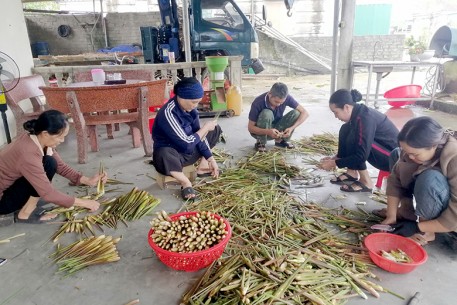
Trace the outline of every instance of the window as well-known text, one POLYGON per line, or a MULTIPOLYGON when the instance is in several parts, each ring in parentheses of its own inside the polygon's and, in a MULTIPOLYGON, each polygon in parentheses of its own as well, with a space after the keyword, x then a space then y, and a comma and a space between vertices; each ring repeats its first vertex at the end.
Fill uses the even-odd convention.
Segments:
POLYGON ((231 2, 224 0, 205 0, 201 2, 202 10, 202 19, 208 22, 216 24, 224 27, 236 29, 243 29, 243 20, 240 13, 238 12, 236 8, 231 2))

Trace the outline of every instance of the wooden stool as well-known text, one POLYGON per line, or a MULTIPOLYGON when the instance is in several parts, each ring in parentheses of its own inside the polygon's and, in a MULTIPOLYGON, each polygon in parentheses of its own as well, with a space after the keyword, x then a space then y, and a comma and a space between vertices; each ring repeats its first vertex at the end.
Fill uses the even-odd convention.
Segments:
MULTIPOLYGON (((156 181, 160 188, 163 189, 167 187, 167 185, 172 184, 178 184, 179 186, 179 182, 174 178, 170 176, 166 176, 156 172, 156 181)), ((183 172, 186 176, 191 182, 195 181, 196 177, 197 177, 195 165, 190 165, 183 168, 183 172)))

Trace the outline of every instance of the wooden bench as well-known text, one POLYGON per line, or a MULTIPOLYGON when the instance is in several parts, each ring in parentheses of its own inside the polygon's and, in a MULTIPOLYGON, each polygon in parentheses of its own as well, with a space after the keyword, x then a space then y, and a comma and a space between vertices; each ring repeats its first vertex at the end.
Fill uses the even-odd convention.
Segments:
POLYGON ((109 85, 78 87, 40 87, 45 95, 49 107, 71 115, 76 130, 78 151, 78 163, 87 163, 87 140, 89 136, 91 151, 99 151, 96 129, 96 125, 105 125, 117 123, 125 123, 131 126, 133 147, 139 147, 142 140, 146 156, 152 156, 152 139, 148 127, 148 120, 155 115, 149 112, 149 107, 156 106, 161 106, 164 98, 166 84, 166 80, 157 80, 118 85, 109 85))

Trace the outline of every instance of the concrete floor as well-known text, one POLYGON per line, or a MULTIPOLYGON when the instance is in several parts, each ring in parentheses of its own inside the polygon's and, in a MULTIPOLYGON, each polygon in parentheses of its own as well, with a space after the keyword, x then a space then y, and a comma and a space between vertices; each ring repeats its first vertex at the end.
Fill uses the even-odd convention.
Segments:
MULTIPOLYGON (((121 305, 138 298, 141 304, 168 305, 179 304, 180 297, 200 274, 173 271, 157 260, 147 241, 147 233, 150 227, 148 216, 140 220, 130 223, 128 228, 121 225, 117 230, 107 230, 105 235, 124 236, 118 245, 121 260, 116 263, 91 267, 67 278, 55 274, 56 268, 48 257, 55 250, 55 245, 47 240, 58 228, 58 224, 46 225, 15 224, 0 228, 0 239, 26 232, 24 237, 17 238, 6 244, 0 244, 0 256, 8 259, 7 263, 0 267, 0 304, 19 305, 55 305, 59 304, 74 305, 86 304, 121 305)), ((72 166, 90 176, 98 170, 99 162, 103 161, 110 177, 134 184, 118 186, 123 194, 130 190, 134 185, 149 192, 163 201, 157 209, 173 212, 179 209, 183 203, 179 198, 178 190, 161 190, 150 176, 154 173, 153 166, 147 165, 142 148, 130 149, 130 138, 125 127, 115 134, 115 140, 107 140, 104 128, 99 128, 100 138, 100 152, 89 154, 89 162, 83 165, 77 164, 76 141, 72 132, 59 150, 64 159, 72 166)), ((422 293, 422 304, 445 305, 455 304, 455 284, 457 280, 457 253, 444 235, 439 235, 437 240, 425 247, 429 257, 428 262, 411 273, 402 275, 388 273, 378 269, 374 271, 382 280, 382 285, 408 298, 418 291, 422 293)), ((278 79, 288 84, 292 95, 299 100, 310 113, 309 120, 296 131, 295 138, 325 132, 337 132, 341 123, 334 118, 327 105, 330 79, 328 75, 278 79)), ((244 111, 240 117, 220 118, 220 124, 228 137, 228 143, 219 146, 237 157, 244 155, 252 149, 254 141, 247 132, 247 119, 249 104, 256 95, 268 90, 277 79, 243 80, 244 111)), ((367 201, 367 210, 383 207, 369 198, 367 194, 348 194, 347 198, 336 202, 328 199, 330 194, 337 195, 342 194, 337 187, 327 182, 323 187, 310 189, 308 199, 330 205, 343 205, 352 208, 357 201, 367 201)), ((406 116, 431 115, 447 127, 457 128, 457 121, 454 116, 438 112, 429 112, 416 106, 392 114, 400 121, 406 116)), ((357 298, 350 299, 348 304, 401 305, 407 302, 389 294, 382 294, 380 300, 369 297, 368 301, 357 298)), ((58 177, 54 182, 56 186, 75 196, 79 188, 69 186, 65 179, 58 177)), ((59 241, 65 245, 73 241, 69 235, 59 241)), ((372 178, 376 179, 377 171, 372 170, 372 178)), ((361 79, 359 88, 364 87, 361 79)))

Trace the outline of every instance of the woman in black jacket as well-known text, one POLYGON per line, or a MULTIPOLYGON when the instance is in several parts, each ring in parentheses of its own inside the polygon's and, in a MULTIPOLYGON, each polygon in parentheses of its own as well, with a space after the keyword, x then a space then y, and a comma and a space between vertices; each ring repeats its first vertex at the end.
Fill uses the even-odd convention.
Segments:
POLYGON ((329 101, 329 106, 336 118, 344 122, 340 129, 339 134, 338 152, 336 156, 323 158, 320 162, 319 167, 325 170, 331 170, 336 167, 341 168, 347 168, 347 172, 329 181, 332 183, 341 185, 340 190, 348 192, 371 192, 373 187, 373 182, 370 177, 367 168, 366 161, 379 170, 389 171, 389 158, 390 152, 398 146, 397 141, 398 130, 392 122, 385 115, 374 109, 367 107, 366 105, 357 103, 362 100, 362 95, 356 90, 350 90, 341 89, 333 93, 329 101))

